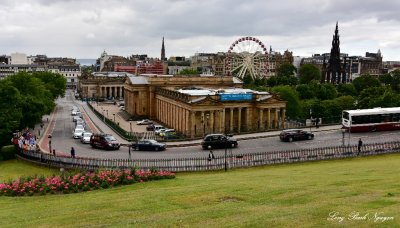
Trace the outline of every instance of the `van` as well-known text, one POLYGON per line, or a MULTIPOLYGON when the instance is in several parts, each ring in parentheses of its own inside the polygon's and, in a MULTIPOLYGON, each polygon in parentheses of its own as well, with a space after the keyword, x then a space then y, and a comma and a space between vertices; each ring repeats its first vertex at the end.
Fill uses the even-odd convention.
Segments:
POLYGON ((111 134, 107 134, 102 133, 98 134, 93 134, 90 138, 90 145, 94 148, 99 148, 108 150, 112 150, 113 149, 117 150, 120 148, 120 144, 111 134))

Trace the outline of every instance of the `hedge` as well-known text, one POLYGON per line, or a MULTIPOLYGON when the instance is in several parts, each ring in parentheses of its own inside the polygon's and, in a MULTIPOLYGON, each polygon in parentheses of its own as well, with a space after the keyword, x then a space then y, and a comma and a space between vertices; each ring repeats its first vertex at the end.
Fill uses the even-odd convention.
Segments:
POLYGON ((16 151, 14 145, 6 145, 8 146, 3 146, 0 151, 0 160, 10 160, 15 158, 16 151))

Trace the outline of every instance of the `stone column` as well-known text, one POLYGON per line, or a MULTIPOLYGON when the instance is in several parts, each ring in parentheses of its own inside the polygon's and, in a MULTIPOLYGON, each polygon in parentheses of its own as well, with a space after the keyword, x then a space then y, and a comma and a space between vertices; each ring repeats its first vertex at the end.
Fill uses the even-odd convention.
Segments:
POLYGON ((195 111, 191 111, 190 114, 190 127, 191 129, 190 134, 191 138, 194 138, 195 136, 195 111))
POLYGON ((246 120, 245 125, 246 123, 246 129, 247 131, 252 130, 253 127, 252 122, 250 116, 250 109, 248 106, 246 109, 246 120))
POLYGON ((282 117, 282 128, 286 128, 285 117, 286 119, 286 110, 284 107, 282 110, 282 115, 281 113, 282 117))
POLYGON ((211 110, 210 113, 210 133, 214 133, 215 129, 214 128, 214 114, 215 114, 214 110, 211 110))
POLYGON ((190 120, 189 122, 190 115, 189 117, 190 113, 189 110, 185 110, 185 126, 184 133, 187 137, 188 136, 190 135, 190 120))
POLYGON ((275 108, 275 121, 276 125, 275 128, 278 128, 279 122, 279 118, 278 120, 279 116, 279 113, 278 115, 279 111, 278 108, 275 108))
POLYGON ((203 135, 204 137, 205 131, 205 120, 206 122, 205 118, 204 111, 201 111, 201 118, 200 116, 201 120, 201 127, 200 128, 203 135))
POLYGON ((232 108, 230 108, 230 133, 234 132, 233 131, 233 113, 234 109, 232 108))
POLYGON ((270 116, 271 112, 271 109, 269 108, 267 108, 267 113, 268 111, 267 116, 268 120, 267 125, 268 129, 271 129, 271 114, 270 116))
POLYGON ((238 108, 238 133, 242 132, 241 131, 241 112, 242 108, 238 108))
POLYGON ((221 112, 221 120, 220 118, 221 122, 221 133, 225 133, 226 132, 225 127, 225 108, 223 108, 221 112))
POLYGON ((263 115, 263 109, 261 108, 259 108, 259 127, 258 125, 259 130, 264 130, 263 115))

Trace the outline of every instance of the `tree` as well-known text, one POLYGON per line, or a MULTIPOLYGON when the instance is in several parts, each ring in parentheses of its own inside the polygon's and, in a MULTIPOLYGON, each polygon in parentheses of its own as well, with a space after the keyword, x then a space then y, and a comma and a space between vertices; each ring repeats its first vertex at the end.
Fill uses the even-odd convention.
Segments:
MULTIPOLYGON (((50 114, 55 106, 54 99, 54 95, 46 88, 45 84, 40 79, 36 78, 25 72, 21 72, 16 74, 5 79, 7 81, 18 90, 21 95, 21 105, 23 116, 20 123, 21 128, 29 127, 33 127, 35 123, 41 120, 41 117, 46 114, 50 114)), ((55 89, 56 92, 61 90, 55 89)))
POLYGON ((328 100, 333 99, 337 97, 337 92, 335 88, 332 84, 319 84, 319 86, 317 92, 317 98, 321 100, 328 100))
POLYGON ((60 74, 56 73, 46 72, 36 72, 31 75, 41 80, 44 84, 45 88, 50 91, 53 98, 54 99, 59 96, 63 97, 65 93, 66 87, 66 78, 60 74))
POLYGON ((287 86, 277 86, 273 88, 272 89, 273 92, 277 93, 280 97, 282 99, 286 101, 287 101, 287 105, 286 112, 287 117, 294 119, 296 119, 300 114, 299 109, 300 111, 300 102, 299 97, 296 91, 291 87, 286 85, 287 86))
POLYGON ((296 71, 297 71, 296 67, 293 65, 288 63, 284 63, 278 67, 276 72, 278 77, 287 77, 294 76, 296 71))
POLYGON ((190 68, 185 68, 187 69, 182 69, 179 73, 179 75, 199 75, 199 72, 197 70, 190 68))
POLYGON ((340 110, 351 110, 355 108, 355 98, 347 95, 348 96, 342 96, 334 99, 336 103, 340 106, 340 110))
POLYGON ((336 100, 323 100, 325 101, 321 101, 321 108, 323 111, 323 119, 325 119, 325 121, 323 122, 328 123, 337 122, 341 119, 342 111, 341 107, 336 100))
POLYGON ((390 74, 391 78, 392 76, 391 86, 392 90, 396 92, 396 93, 400 93, 400 69, 397 69, 393 71, 390 74))
POLYGON ((300 67, 299 73, 300 81, 301 84, 306 84, 313 80, 319 80, 321 75, 320 72, 319 68, 312 64, 304 64, 304 65, 300 67))
POLYGON ((380 83, 378 79, 368 74, 367 75, 363 75, 354 79, 352 82, 358 94, 360 94, 362 90, 373 87, 377 87, 380 86, 380 83))
POLYGON ((309 85, 305 84, 301 84, 297 86, 296 87, 296 91, 298 92, 300 99, 310 99, 315 98, 315 92, 309 85))
POLYGON ((389 73, 381 75, 378 78, 379 81, 383 84, 387 85, 391 85, 393 80, 393 78, 391 74, 389 73))
POLYGON ((357 108, 362 109, 378 107, 380 106, 375 106, 378 102, 379 97, 380 97, 385 93, 386 89, 387 88, 381 87, 370 87, 361 91, 360 95, 358 97, 357 108))
POLYGON ((21 105, 21 100, 22 102, 21 96, 19 92, 9 81, 5 80, 0 80, 0 140, 0 147, 9 144, 11 139, 12 133, 19 129, 19 124, 21 120, 23 115, 21 105))
POLYGON ((347 83, 349 84, 339 84, 337 87, 337 91, 339 96, 356 96, 358 95, 357 91, 352 83, 347 83))

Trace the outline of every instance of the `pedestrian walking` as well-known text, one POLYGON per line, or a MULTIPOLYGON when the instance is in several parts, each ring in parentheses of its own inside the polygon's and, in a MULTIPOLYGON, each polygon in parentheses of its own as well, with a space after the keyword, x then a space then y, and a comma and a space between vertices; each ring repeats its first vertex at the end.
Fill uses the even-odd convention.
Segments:
POLYGON ((215 157, 212 150, 210 150, 208 158, 208 161, 213 161, 211 160, 215 158, 215 157))
POLYGON ((56 154, 56 152, 54 148, 53 151, 52 150, 54 157, 56 154))
POLYGON ((359 155, 361 151, 361 146, 362 148, 363 143, 361 139, 362 138, 359 138, 358 145, 358 151, 357 155, 359 155))
POLYGON ((75 151, 74 147, 71 147, 71 152, 70 150, 71 154, 71 157, 74 158, 75 158, 75 151))

